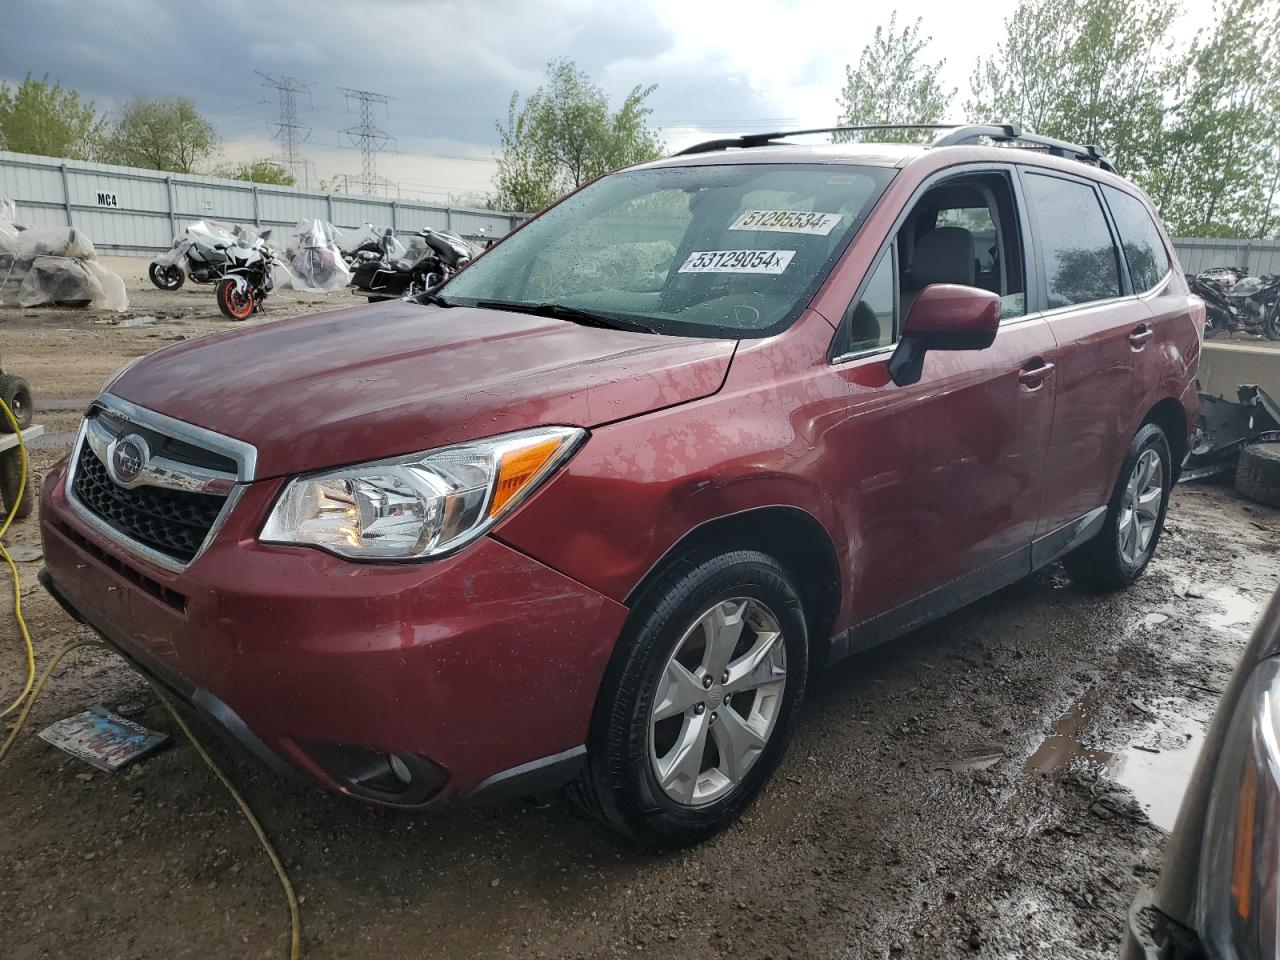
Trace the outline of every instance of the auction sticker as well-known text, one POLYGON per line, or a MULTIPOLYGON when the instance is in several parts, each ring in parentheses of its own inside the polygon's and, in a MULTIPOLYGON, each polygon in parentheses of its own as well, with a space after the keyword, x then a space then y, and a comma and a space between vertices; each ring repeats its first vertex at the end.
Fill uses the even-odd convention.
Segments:
POLYGON ((842 220, 841 215, 821 212, 749 210, 739 216, 730 226, 729 230, 744 230, 767 231, 818 235, 825 236, 842 220))
POLYGON ((693 251, 679 269, 678 273, 732 273, 777 274, 783 273, 795 255, 795 251, 785 250, 719 250, 715 251, 693 251))

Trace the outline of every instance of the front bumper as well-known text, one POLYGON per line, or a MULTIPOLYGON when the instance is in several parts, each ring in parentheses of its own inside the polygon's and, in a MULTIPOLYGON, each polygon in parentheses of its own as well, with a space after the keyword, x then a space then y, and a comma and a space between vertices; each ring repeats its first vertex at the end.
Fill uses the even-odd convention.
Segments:
POLYGON ((204 553, 181 573, 167 570, 104 539, 68 506, 62 465, 50 472, 43 486, 41 520, 47 584, 60 602, 141 668, 218 723, 267 764, 280 771, 296 770, 340 792, 397 805, 432 808, 469 795, 541 786, 572 774, 580 760, 599 683, 627 608, 486 536, 452 556, 423 563, 359 565, 316 550, 259 544, 255 532, 281 481, 250 483, 204 553), (395 794, 357 771, 365 759, 401 757, 414 775, 412 790, 395 794))

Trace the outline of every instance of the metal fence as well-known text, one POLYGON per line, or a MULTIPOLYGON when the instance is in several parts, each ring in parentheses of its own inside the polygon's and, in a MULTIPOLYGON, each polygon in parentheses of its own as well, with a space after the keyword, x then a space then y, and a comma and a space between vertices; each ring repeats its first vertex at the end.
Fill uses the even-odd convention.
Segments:
POLYGON ((323 193, 230 180, 20 154, 0 151, 0 197, 16 200, 19 221, 31 227, 74 226, 84 231, 101 251, 115 254, 148 253, 169 248, 175 235, 191 220, 211 219, 275 227, 293 226, 301 218, 325 219, 341 228, 357 228, 366 223, 393 227, 403 235, 426 228, 448 231, 470 239, 501 237, 526 218, 524 214, 437 205, 413 201, 323 193))
POLYGON ((1250 275, 1280 274, 1280 241, 1251 239, 1241 240, 1224 239, 1176 238, 1174 242, 1184 272, 1195 274, 1214 266, 1237 266, 1250 275))
MULTIPOLYGON (((523 214, 456 207, 382 198, 320 193, 298 189, 5 152, 0 151, 0 197, 16 200, 19 220, 32 227, 73 225, 84 230, 99 248, 110 253, 152 252, 168 248, 177 232, 191 219, 212 219, 276 227, 292 226, 301 218, 320 218, 342 228, 355 228, 367 223, 393 226, 401 235, 425 228, 450 231, 471 239, 503 236, 527 217, 523 214)), ((1174 239, 1184 271, 1195 273, 1212 266, 1233 265, 1255 274, 1280 274, 1280 240, 1174 239)))

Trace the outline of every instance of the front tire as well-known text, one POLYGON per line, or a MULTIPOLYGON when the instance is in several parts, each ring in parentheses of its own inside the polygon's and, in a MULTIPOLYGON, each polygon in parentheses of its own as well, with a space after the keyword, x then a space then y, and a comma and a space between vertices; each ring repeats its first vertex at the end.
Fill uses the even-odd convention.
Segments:
POLYGON ((1116 590, 1127 586, 1142 574, 1154 553, 1162 532, 1173 477, 1171 457, 1167 436, 1157 424, 1148 423, 1141 428, 1132 440, 1109 504, 1103 531, 1091 540, 1065 556, 1062 561, 1068 572, 1079 585, 1096 590, 1116 590))
MULTIPOLYGON (((17 376, 5 374, 0 376, 0 399, 9 409, 17 423, 19 432, 32 425, 34 414, 34 404, 30 387, 25 379, 17 376)), ((0 434, 11 434, 14 428, 8 418, 0 414, 0 434)))
POLYGON ((246 288, 242 293, 234 278, 225 278, 218 283, 216 290, 216 298, 220 311, 230 319, 237 321, 243 321, 251 315, 255 308, 255 301, 252 290, 246 288))
POLYGON ((162 290, 173 291, 180 289, 185 283, 185 275, 181 267, 175 264, 166 267, 151 263, 149 267, 149 277, 154 286, 162 290))
POLYGON ((707 551, 672 566, 636 602, 602 682, 588 740, 588 763, 580 780, 569 789, 572 798, 611 828, 647 847, 668 848, 702 842, 732 824, 755 799, 780 761, 792 733, 808 675, 808 638, 802 604, 790 574, 775 560, 759 551, 707 551))

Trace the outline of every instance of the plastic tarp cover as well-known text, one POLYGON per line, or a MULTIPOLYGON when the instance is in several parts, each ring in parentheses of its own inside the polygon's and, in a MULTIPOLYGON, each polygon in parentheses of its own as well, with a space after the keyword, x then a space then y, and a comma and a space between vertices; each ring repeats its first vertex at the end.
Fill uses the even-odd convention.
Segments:
POLYGON ((220 245, 227 248, 234 245, 239 241, 234 231, 240 228, 214 221, 197 220, 190 223, 182 233, 175 237, 173 245, 170 249, 156 256, 152 262, 161 267, 168 267, 177 264, 185 265, 185 258, 190 247, 194 245, 213 247, 220 245))
POLYGON ((344 289, 350 283, 351 275, 338 244, 339 230, 326 221, 305 219, 299 221, 290 238, 288 253, 292 285, 295 290, 317 293, 328 293, 344 289))
POLYGON ((405 245, 389 226, 376 226, 367 222, 362 228, 342 232, 340 245, 344 253, 350 255, 362 245, 369 243, 379 244, 386 254, 387 259, 392 261, 405 257, 407 252, 405 245))
POLYGON ((11 223, 16 222, 17 218, 16 202, 12 199, 0 198, 0 220, 7 221, 11 223))
POLYGON ((84 303, 104 309, 122 311, 127 310, 128 302, 123 280, 99 262, 93 243, 82 231, 72 227, 28 230, 10 234, 0 229, 5 239, 0 241, 0 305, 30 307, 54 303, 84 303))

